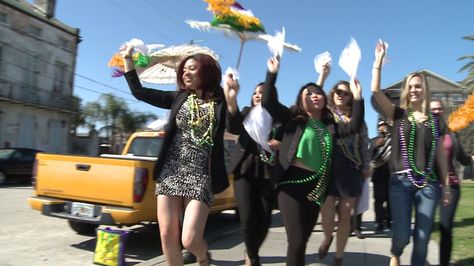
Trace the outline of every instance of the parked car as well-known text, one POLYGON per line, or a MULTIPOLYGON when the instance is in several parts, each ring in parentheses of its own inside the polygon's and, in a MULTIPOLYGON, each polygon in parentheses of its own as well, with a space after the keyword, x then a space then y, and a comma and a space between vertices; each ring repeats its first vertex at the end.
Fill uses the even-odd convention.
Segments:
POLYGON ((39 150, 27 148, 2 148, 0 151, 0 185, 5 183, 8 181, 26 180, 30 181, 32 176, 34 162, 36 153, 40 152, 39 150))

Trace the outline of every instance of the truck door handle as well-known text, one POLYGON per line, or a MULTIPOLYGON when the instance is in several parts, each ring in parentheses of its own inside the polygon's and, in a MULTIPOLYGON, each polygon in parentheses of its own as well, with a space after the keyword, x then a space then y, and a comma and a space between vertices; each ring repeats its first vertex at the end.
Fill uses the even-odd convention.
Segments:
POLYGON ((89 171, 91 166, 87 164, 76 164, 76 169, 80 171, 89 171))

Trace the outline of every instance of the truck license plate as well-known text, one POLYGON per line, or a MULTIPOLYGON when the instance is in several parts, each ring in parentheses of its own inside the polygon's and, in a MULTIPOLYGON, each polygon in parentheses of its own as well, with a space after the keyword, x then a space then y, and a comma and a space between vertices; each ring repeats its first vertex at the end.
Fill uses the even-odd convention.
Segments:
POLYGON ((90 204, 76 202, 72 202, 71 214, 77 216, 91 218, 94 216, 94 205, 90 204))

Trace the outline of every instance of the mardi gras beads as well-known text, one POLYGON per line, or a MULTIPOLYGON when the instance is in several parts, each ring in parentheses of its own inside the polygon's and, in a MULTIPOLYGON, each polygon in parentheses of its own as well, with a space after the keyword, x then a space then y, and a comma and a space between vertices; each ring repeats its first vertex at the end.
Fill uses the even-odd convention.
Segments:
MULTIPOLYGON (((267 151, 264 150, 261 145, 257 144, 257 147, 259 152, 260 160, 271 165, 273 165, 275 164, 276 152, 272 150, 269 152, 269 156, 267 155, 267 151)), ((276 134, 276 129, 274 128, 272 128, 272 132, 271 139, 274 139, 276 134)))
MULTIPOLYGON (((404 119, 401 120, 399 128, 399 136, 400 146, 402 157, 402 161, 405 169, 408 169, 407 176, 412 183, 414 185, 418 188, 422 188, 426 186, 428 180, 433 180, 437 178, 435 172, 433 171, 434 163, 435 156, 437 148, 437 144, 439 137, 439 127, 438 120, 430 114, 428 122, 430 126, 432 135, 431 144, 430 154, 427 162, 427 166, 424 171, 420 170, 416 165, 415 157, 414 155, 416 127, 416 122, 411 122, 409 141, 407 146, 404 130, 404 119)), ((413 112, 410 112, 409 115, 410 120, 414 121, 413 112)))
POLYGON ((198 101, 198 97, 193 93, 189 95, 188 105, 189 107, 190 118, 188 123, 191 129, 191 137, 194 143, 200 146, 204 146, 213 147, 213 140, 212 135, 214 130, 215 118, 215 107, 216 103, 212 100, 208 102, 208 107, 209 111, 202 115, 200 111, 201 107, 198 101), (209 118, 209 126, 204 130, 204 121, 209 118), (204 131, 203 135, 201 137, 197 137, 197 132, 201 132, 204 131))
POLYGON ((308 121, 316 134, 320 144, 322 158, 321 159, 321 164, 315 173, 305 178, 301 179, 296 179, 283 181, 279 183, 279 185, 290 184, 302 184, 310 182, 318 179, 315 189, 308 194, 307 197, 310 201, 320 204, 324 198, 324 194, 326 190, 327 186, 329 182, 329 167, 331 162, 332 146, 332 137, 330 133, 324 124, 318 120, 311 119, 308 121))

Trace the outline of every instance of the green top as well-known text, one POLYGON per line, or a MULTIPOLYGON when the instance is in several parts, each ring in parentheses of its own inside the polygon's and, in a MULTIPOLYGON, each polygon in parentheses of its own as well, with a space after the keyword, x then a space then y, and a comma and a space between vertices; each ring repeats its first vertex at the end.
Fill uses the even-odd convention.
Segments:
POLYGON ((296 153, 296 157, 302 160, 305 165, 309 167, 314 171, 317 172, 321 164, 322 155, 322 151, 320 147, 320 142, 319 137, 315 131, 311 123, 308 122, 305 127, 305 129, 299 142, 298 148, 296 153))

